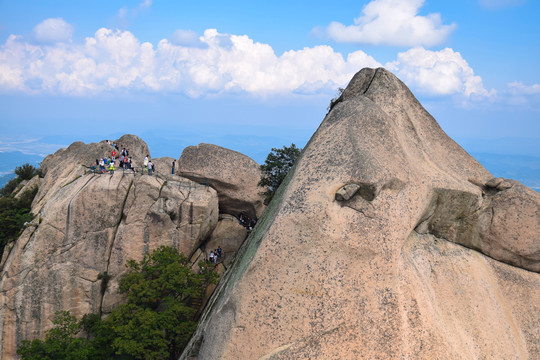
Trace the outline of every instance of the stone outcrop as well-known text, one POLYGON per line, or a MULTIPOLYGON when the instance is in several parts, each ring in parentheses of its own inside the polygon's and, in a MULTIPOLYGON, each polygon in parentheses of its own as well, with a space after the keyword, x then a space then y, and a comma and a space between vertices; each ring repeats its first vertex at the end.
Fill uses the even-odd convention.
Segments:
POLYGON ((357 73, 313 136, 255 228, 244 244, 210 300, 197 329, 181 359, 529 359, 540 358, 540 302, 540 277, 538 272, 540 237, 540 195, 514 181, 495 178, 447 136, 401 81, 384 69, 364 69, 357 73))
MULTIPOLYGON (((177 176, 151 176, 118 171, 113 175, 85 174, 84 166, 109 153, 113 148, 104 142, 95 144, 76 143, 46 158, 43 163, 45 173, 31 211, 38 214, 17 241, 7 246, 3 257, 0 284, 0 359, 13 359, 20 340, 42 337, 45 331, 51 328, 55 311, 68 310, 78 318, 88 312, 105 314, 123 300, 117 292, 117 280, 125 270, 125 264, 128 259, 140 260, 145 254, 161 245, 173 246, 189 256, 209 239, 218 223, 218 196, 214 189, 177 176), (101 290, 100 274, 106 273, 112 277, 105 292, 101 290)), ((146 155, 148 148, 139 138, 125 136, 115 142, 126 145, 136 157, 146 155)))
MULTIPOLYGON (((153 163, 156 170, 159 174, 171 174, 172 166, 172 162, 177 159, 175 159, 171 157, 160 157, 162 158, 158 158, 152 159, 152 163, 153 163)), ((175 168, 175 173, 177 172, 177 168, 175 168)))
POLYGON ((177 164, 179 175, 201 183, 207 183, 217 191, 220 203, 220 212, 237 216, 241 213, 253 219, 260 217, 264 209, 264 196, 260 194, 264 189, 257 186, 261 175, 259 165, 253 160, 247 156, 232 150, 226 149, 215 145, 202 143, 196 146, 189 146, 184 149, 177 164))
POLYGON ((220 214, 220 219, 209 240, 205 245, 207 252, 220 247, 222 248, 222 254, 226 265, 228 265, 248 235, 248 230, 243 226, 239 222, 234 216, 225 214, 220 214))
POLYGON ((22 181, 20 185, 14 190, 14 198, 19 198, 27 191, 31 191, 36 188, 40 188, 39 187, 41 181, 40 177, 37 175, 31 179, 27 181, 26 180, 22 181))
POLYGON ((127 134, 112 142, 116 143, 119 148, 117 152, 119 157, 119 153, 121 149, 125 147, 129 151, 129 155, 132 159, 134 166, 139 167, 143 166, 144 159, 146 155, 150 155, 150 152, 148 148, 147 144, 138 137, 130 134, 127 134))
MULTIPOLYGON (((47 201, 63 187, 73 182, 86 173, 91 165, 101 158, 110 156, 113 149, 105 140, 98 143, 86 144, 82 142, 75 142, 65 149, 61 149, 45 158, 42 162, 40 168, 44 176, 40 184, 40 188, 33 204, 32 212, 37 213, 47 201)), ((135 167, 141 167, 145 156, 150 153, 146 144, 143 140, 134 135, 124 135, 119 139, 111 143, 123 144, 129 150, 129 154, 132 158, 135 167)))

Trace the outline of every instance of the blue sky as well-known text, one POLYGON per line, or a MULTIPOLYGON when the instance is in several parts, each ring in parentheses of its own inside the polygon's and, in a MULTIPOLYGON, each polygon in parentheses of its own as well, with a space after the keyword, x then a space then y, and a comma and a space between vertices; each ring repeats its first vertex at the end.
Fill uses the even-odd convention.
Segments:
POLYGON ((136 134, 149 143, 152 155, 178 157, 185 146, 207 141, 245 153, 261 163, 270 149, 294 142, 302 147, 323 120, 328 103, 338 88, 346 85, 354 73, 364 67, 384 66, 403 80, 438 121, 446 132, 471 152, 540 156, 540 21, 540 2, 531 0, 458 0, 454 1, 390 0, 354 1, 210 1, 202 2, 146 0, 126 1, 91 1, 0 0, 0 152, 19 150, 29 154, 47 154, 78 139, 87 142, 118 137, 126 132, 136 134))

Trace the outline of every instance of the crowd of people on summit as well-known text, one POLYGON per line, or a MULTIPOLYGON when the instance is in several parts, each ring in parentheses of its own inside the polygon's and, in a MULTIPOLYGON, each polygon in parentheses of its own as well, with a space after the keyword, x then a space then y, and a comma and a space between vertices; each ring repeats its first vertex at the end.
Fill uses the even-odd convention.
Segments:
MULTIPOLYGON (((96 160, 94 164, 89 168, 93 174, 98 172, 102 174, 109 172, 112 176, 114 173, 117 160, 118 162, 118 166, 125 171, 130 169, 133 173, 137 172, 133 164, 131 156, 129 154, 129 150, 122 145, 119 145, 108 140, 104 140, 113 147, 113 149, 110 154, 110 156, 106 155, 105 157, 96 160)), ((143 171, 149 175, 151 175, 156 171, 155 167, 148 154, 147 154, 143 162, 143 171)), ((172 164, 172 170, 171 172, 174 176, 175 166, 175 162, 173 159, 172 164)))
MULTIPOLYGON (((106 140, 107 143, 113 147, 109 157, 108 154, 102 158, 96 160, 89 169, 94 173, 99 173, 103 174, 109 172, 112 176, 114 173, 116 165, 118 161, 118 167, 124 170, 130 170, 134 173, 137 172, 133 164, 132 158, 129 154, 129 149, 121 145, 106 140)), ((144 166, 143 171, 151 175, 155 171, 155 167, 147 154, 144 160, 144 166)))

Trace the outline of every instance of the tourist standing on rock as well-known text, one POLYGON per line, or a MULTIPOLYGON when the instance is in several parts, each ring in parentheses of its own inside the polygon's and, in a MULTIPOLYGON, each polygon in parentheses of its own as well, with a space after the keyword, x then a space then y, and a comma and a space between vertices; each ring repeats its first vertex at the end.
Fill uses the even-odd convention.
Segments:
POLYGON ((131 157, 129 157, 127 162, 128 166, 128 169, 130 169, 135 173, 136 171, 134 167, 133 166, 131 157))
POLYGON ((112 162, 111 161, 109 169, 111 176, 114 174, 114 169, 115 171, 114 167, 114 163, 112 162))
POLYGON ((174 176, 175 166, 175 160, 173 160, 172 163, 172 173, 174 176))
POLYGON ((147 165, 148 169, 148 174, 151 175, 152 175, 153 169, 154 171, 153 164, 150 160, 147 165))
POLYGON ((99 161, 99 162, 101 173, 104 173, 105 167, 105 163, 103 158, 102 157, 99 161))
POLYGON ((143 163, 144 168, 143 170, 147 172, 148 172, 148 164, 149 160, 148 159, 148 155, 147 155, 144 160, 143 163))

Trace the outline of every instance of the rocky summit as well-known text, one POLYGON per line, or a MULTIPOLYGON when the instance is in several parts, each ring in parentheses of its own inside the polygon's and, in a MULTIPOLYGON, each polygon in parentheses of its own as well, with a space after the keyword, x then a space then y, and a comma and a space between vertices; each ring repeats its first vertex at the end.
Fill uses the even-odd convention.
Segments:
MULTIPOLYGON (((197 182, 171 173, 172 158, 162 158, 154 160, 157 172, 151 176, 142 169, 144 157, 151 153, 142 139, 132 135, 126 135, 114 142, 129 148, 136 171, 117 169, 114 174, 89 171, 88 167, 98 159, 111 154, 113 147, 105 141, 89 144, 78 142, 45 158, 41 166, 43 178, 36 177, 16 190, 17 194, 31 186, 38 186, 39 190, 32 205, 32 212, 37 216, 26 228, 18 240, 6 246, 0 265, 0 359, 15 359, 17 348, 23 339, 43 338, 45 332, 51 328, 55 312, 67 309, 78 318, 87 313, 105 314, 125 300, 118 292, 118 279, 126 270, 125 264, 130 259, 140 261, 144 255, 162 245, 174 247, 193 259, 194 264, 212 249, 222 246, 224 254, 224 264, 228 264, 247 235, 247 231, 234 216, 223 211, 228 208, 219 202, 219 192, 203 177, 197 182), (110 278, 106 287, 102 284, 105 278, 110 278)), ((259 175, 259 168, 254 169, 255 174, 235 166, 234 170, 240 177, 251 178, 259 175)), ((226 165, 234 166, 235 160, 227 161, 227 151, 222 149, 223 172, 232 172, 226 165)), ((250 212, 254 206, 236 207, 239 212, 250 212)), ((227 182, 216 174, 212 180, 222 183, 227 182)), ((247 191, 239 184, 235 190, 241 193, 247 191)))
POLYGON ((518 182, 494 177, 445 134, 436 122, 401 81, 384 69, 364 69, 355 75, 311 139, 255 228, 243 245, 209 302, 196 332, 180 359, 539 359, 540 353, 540 195, 518 182))
POLYGON ((117 169, 114 174, 88 171, 91 164, 114 150, 108 141, 89 144, 77 142, 43 159, 40 175, 19 185, 12 195, 19 196, 27 189, 39 187, 31 209, 36 216, 17 240, 6 245, 0 264, 0 360, 14 359, 22 339, 43 338, 57 311, 68 310, 78 318, 87 313, 106 315, 125 299, 118 292, 118 281, 129 259, 138 260, 161 245, 173 246, 191 258, 192 268, 212 250, 220 246, 225 257, 216 267, 216 272, 223 275, 217 287, 210 284, 200 296, 201 322, 180 359, 540 359, 540 195, 517 181, 494 177, 446 135, 401 81, 384 69, 364 69, 356 74, 331 109, 266 209, 263 202, 259 166, 247 156, 209 143, 185 148, 178 161, 171 157, 152 159, 157 171, 152 176, 142 168, 144 158, 151 153, 142 139, 128 134, 113 142, 129 149, 136 171, 117 169), (240 216, 259 221, 253 230, 237 221, 240 216))

